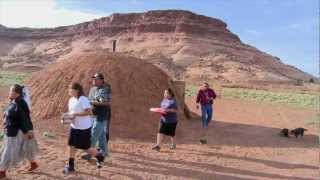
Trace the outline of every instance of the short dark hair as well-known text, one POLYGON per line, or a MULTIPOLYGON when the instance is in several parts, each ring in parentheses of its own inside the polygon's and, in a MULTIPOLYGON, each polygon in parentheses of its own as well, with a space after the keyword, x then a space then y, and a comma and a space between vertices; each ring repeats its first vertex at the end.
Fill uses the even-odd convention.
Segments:
POLYGON ((24 86, 18 84, 14 84, 13 86, 12 84, 12 87, 14 91, 15 92, 20 95, 20 96, 22 99, 24 95, 23 90, 24 86))
POLYGON ((79 98, 79 97, 84 95, 84 91, 82 85, 79 83, 75 82, 73 83, 68 87, 74 90, 77 90, 78 91, 77 98, 79 98))
POLYGON ((173 90, 170 88, 165 89, 167 90, 171 97, 175 97, 173 90))

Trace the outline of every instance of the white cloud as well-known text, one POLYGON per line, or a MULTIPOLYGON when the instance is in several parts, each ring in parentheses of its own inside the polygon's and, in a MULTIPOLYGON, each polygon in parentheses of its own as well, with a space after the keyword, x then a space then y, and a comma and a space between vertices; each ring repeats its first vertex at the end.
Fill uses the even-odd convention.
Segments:
POLYGON ((4 25, 8 27, 32 27, 36 28, 55 27, 60 26, 71 25, 83 22, 88 21, 101 17, 105 16, 108 14, 96 13, 90 13, 67 9, 62 7, 58 7, 56 1, 54 0, 0 0, 0 24, 4 25))

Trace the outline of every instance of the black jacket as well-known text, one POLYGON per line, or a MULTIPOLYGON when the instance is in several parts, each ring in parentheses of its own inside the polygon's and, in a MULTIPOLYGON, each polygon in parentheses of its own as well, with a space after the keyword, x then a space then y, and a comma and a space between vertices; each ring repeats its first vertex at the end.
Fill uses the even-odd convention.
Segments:
POLYGON ((30 111, 27 104, 23 99, 19 98, 11 102, 7 107, 4 114, 4 126, 6 134, 9 137, 15 137, 17 134, 20 129, 23 133, 26 133, 31 130, 33 130, 33 125, 31 121, 30 115, 30 111))

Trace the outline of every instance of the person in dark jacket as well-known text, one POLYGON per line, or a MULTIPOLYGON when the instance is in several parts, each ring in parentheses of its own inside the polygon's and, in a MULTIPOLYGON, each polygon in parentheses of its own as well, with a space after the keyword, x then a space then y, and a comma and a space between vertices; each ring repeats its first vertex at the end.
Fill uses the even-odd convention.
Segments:
POLYGON ((212 119, 213 113, 213 104, 216 97, 216 94, 213 89, 210 88, 208 83, 204 83, 200 90, 199 89, 196 101, 197 105, 197 109, 199 108, 199 104, 201 105, 202 123, 203 132, 202 130, 202 136, 200 139, 200 143, 202 144, 206 144, 207 142, 207 134, 208 126, 212 119))
POLYGON ((0 178, 6 177, 6 172, 9 168, 17 165, 25 159, 29 159, 31 166, 29 170, 30 172, 38 168, 38 166, 35 160, 36 156, 39 152, 38 146, 34 136, 33 129, 33 125, 31 121, 30 112, 28 105, 23 98, 23 88, 25 87, 15 84, 10 89, 9 94, 9 98, 10 102, 5 111, 3 119, 4 133, 5 133, 4 146, 1 153, 0 168, 0 178))

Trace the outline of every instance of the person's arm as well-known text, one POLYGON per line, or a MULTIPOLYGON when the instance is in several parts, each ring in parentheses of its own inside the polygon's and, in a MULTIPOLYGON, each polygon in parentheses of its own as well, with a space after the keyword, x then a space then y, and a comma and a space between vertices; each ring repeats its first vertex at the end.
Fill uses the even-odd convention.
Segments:
POLYGON ((168 112, 166 113, 171 112, 176 113, 177 111, 177 109, 172 108, 170 109, 165 109, 165 112, 168 112))
POLYGON ((21 131, 29 137, 27 138, 31 139, 33 136, 33 125, 31 121, 30 115, 29 115, 22 109, 20 108, 22 107, 18 107, 17 109, 18 119, 20 126, 21 131))
POLYGON ((201 90, 199 90, 197 95, 196 102, 196 107, 198 110, 199 106, 199 105, 201 97, 201 90))
POLYGON ((91 101, 91 104, 97 106, 108 106, 111 104, 109 102, 105 101, 105 102, 91 101))
POLYGON ((87 116, 92 114, 91 108, 88 108, 84 110, 84 111, 76 113, 71 113, 71 115, 76 116, 87 116))
POLYGON ((201 97, 201 91, 199 89, 197 96, 196 101, 197 105, 200 101, 201 97))
POLYGON ((81 96, 79 99, 80 104, 83 110, 82 112, 72 113, 73 116, 87 116, 92 114, 92 111, 89 99, 87 97, 81 96))
POLYGON ((214 90, 212 88, 212 96, 213 100, 216 99, 217 96, 214 90))

